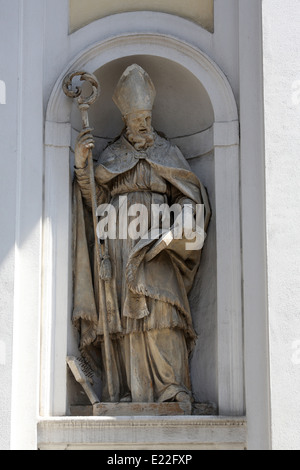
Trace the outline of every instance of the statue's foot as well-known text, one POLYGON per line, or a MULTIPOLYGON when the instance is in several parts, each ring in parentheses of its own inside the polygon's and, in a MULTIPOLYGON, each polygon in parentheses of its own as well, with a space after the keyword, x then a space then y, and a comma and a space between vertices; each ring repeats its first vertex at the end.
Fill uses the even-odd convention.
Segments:
POLYGON ((132 402, 132 398, 130 393, 127 394, 123 397, 121 398, 120 402, 123 403, 130 403, 132 402))
POLYGON ((181 392, 176 395, 175 400, 180 403, 184 403, 191 404, 192 400, 189 394, 185 392, 181 392))

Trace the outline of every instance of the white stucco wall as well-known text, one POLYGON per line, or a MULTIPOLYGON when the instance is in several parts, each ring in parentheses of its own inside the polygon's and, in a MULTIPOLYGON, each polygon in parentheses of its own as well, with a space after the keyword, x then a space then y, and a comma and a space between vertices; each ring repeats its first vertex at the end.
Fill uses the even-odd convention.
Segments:
POLYGON ((44 3, 37 0, 1 0, 0 5, 0 80, 5 83, 5 101, 1 97, 0 112, 0 156, 1 160, 0 185, 0 196, 1 200, 0 213, 1 238, 0 249, 0 449, 36 449, 36 424, 38 415, 39 369, 39 337, 40 319, 41 239, 43 168, 43 99, 42 88, 43 40, 43 21, 44 3))
POLYGON ((0 55, 1 59, 0 76, 1 84, 0 95, 0 153, 2 171, 0 173, 0 220, 1 232, 0 255, 0 284, 1 288, 0 315, 0 449, 9 447, 10 439, 11 395, 12 369, 12 349, 14 289, 15 251, 14 243, 16 222, 16 179, 17 157, 17 143, 18 139, 17 130, 17 92, 18 44, 18 35, 12 35, 10 42, 10 57, 7 53, 7 29, 15 29, 18 24, 18 13, 17 2, 13 0, 9 9, 0 9, 0 55))
POLYGON ((265 112, 266 166, 267 226, 268 274, 271 368, 271 390, 272 440, 274 449, 300 449, 300 409, 299 402, 300 380, 300 239, 300 110, 300 65, 299 54, 300 32, 300 0, 263 0, 264 58, 265 112))

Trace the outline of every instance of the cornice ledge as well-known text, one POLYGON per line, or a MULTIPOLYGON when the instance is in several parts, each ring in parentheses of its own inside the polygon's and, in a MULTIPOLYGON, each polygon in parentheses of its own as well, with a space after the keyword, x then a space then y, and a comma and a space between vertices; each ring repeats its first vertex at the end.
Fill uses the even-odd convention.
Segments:
POLYGON ((184 427, 188 426, 207 427, 243 427, 247 425, 247 421, 246 417, 185 417, 179 417, 134 417, 130 418, 126 417, 118 417, 114 418, 104 417, 62 417, 42 418, 38 421, 38 425, 44 427, 66 427, 64 428, 77 427, 81 428, 84 427, 92 428, 107 427, 145 427, 184 427))

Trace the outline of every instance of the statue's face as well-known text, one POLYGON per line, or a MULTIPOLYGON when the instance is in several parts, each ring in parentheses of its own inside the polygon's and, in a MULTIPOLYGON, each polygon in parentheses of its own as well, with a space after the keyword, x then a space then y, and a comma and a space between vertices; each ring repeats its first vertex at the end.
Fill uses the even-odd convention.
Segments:
POLYGON ((125 121, 127 130, 126 131, 126 136, 129 142, 138 150, 143 150, 153 146, 154 142, 154 137, 152 125, 152 113, 149 111, 137 111, 126 116, 125 121))

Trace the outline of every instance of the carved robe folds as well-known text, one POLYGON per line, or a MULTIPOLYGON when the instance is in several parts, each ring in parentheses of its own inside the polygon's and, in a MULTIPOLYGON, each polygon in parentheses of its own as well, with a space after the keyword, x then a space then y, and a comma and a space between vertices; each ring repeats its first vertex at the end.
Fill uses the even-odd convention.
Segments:
MULTIPOLYGON (((149 239, 119 239, 117 234, 117 239, 108 242, 114 277, 109 283, 105 283, 107 311, 112 346, 114 386, 117 390, 118 400, 138 402, 160 402, 174 400, 179 392, 191 393, 188 357, 196 338, 187 295, 191 289, 199 266, 201 251, 185 251, 186 240, 177 240, 171 250, 165 249, 150 261, 146 261, 146 256, 157 241, 149 239)), ((97 187, 98 204, 109 203, 115 207, 117 214, 117 227, 124 212, 120 207, 120 197, 127 202, 127 209, 138 202, 148 209, 149 217, 147 231, 151 230, 151 204, 206 204, 206 213, 209 214, 206 192, 179 150, 164 139, 155 134, 155 144, 143 152, 136 150, 123 136, 103 152, 95 168, 95 176, 97 187)), ((80 348, 83 355, 93 368, 102 372, 103 380, 102 401, 108 401, 103 342, 103 311, 98 302, 98 284, 95 280, 94 238, 92 222, 88 170, 77 170, 74 192, 74 306, 73 321, 80 334, 80 348)))

